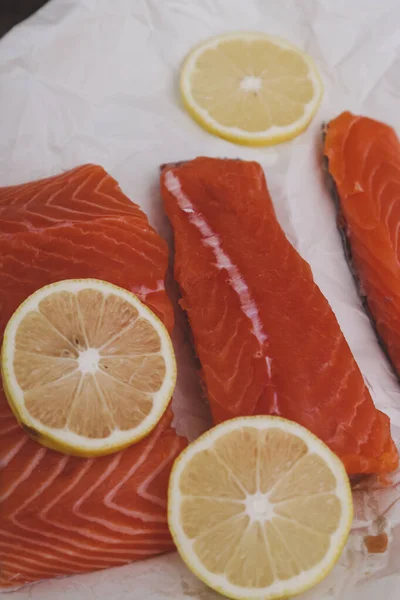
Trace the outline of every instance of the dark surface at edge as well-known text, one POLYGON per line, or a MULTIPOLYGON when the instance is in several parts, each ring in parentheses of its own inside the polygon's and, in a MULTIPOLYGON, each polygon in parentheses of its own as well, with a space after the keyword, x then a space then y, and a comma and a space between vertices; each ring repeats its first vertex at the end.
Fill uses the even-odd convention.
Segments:
POLYGON ((0 38, 3 36, 13 27, 30 16, 47 3, 49 0, 0 0, 0 38))

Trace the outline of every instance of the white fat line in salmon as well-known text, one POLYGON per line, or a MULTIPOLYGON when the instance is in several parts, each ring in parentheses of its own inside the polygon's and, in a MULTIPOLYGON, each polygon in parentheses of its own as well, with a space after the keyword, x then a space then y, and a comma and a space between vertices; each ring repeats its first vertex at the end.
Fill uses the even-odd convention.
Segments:
MULTIPOLYGON (((92 559, 100 562, 96 563, 92 560, 84 561, 93 569, 105 568, 101 561, 118 563, 132 561, 132 553, 128 550, 112 548, 112 552, 117 556, 111 558, 100 554, 109 552, 108 550, 67 538, 57 533, 30 527, 17 520, 18 513, 22 511, 38 496, 47 489, 63 470, 70 458, 64 455, 57 468, 41 487, 36 490, 11 516, 12 523, 23 532, 38 533, 52 539, 52 543, 38 542, 39 547, 52 548, 62 555, 69 554, 69 558, 65 556, 60 557, 63 563, 72 564, 81 564, 73 558, 85 559, 85 549, 97 552, 92 559), (66 542, 79 549, 69 550, 62 547, 56 542, 66 542)), ((106 542, 116 542, 116 538, 101 536, 85 528, 69 526, 68 528, 55 521, 50 520, 46 514, 66 493, 67 495, 86 473, 94 461, 90 459, 85 462, 78 476, 40 513, 39 517, 45 525, 49 524, 60 530, 75 531, 90 539, 106 542)), ((168 540, 154 538, 153 540, 142 540, 135 542, 141 546, 134 549, 135 555, 145 557, 154 554, 153 548, 142 547, 156 544, 168 546, 168 540)), ((126 475, 125 480, 130 479, 132 475, 143 463, 153 448, 156 440, 161 436, 163 430, 159 431, 155 437, 146 447, 138 459, 126 475)), ((158 531, 155 527, 152 531, 148 528, 126 528, 118 527, 116 531, 123 531, 135 536, 145 533, 156 535, 158 531)), ((149 484, 161 470, 159 464, 138 488, 139 496, 146 497, 139 490, 145 492, 149 484)), ((176 453, 176 443, 171 451, 161 464, 164 468, 176 453)), ((116 455, 110 466, 112 473, 118 465, 123 452, 116 455)), ((75 510, 80 501, 74 504, 74 512, 83 519, 96 521, 85 514, 75 510)), ((117 512, 122 512, 121 507, 112 502, 108 504, 106 496, 104 503, 117 512)), ((97 479, 96 487, 104 481, 104 475, 109 476, 108 472, 97 479)), ((148 519, 142 514, 142 521, 152 521, 156 524, 160 519, 148 519)), ((23 536, 10 534, 11 538, 24 540, 23 536)), ((101 520, 102 524, 111 529, 109 521, 101 520)), ((128 510, 129 516, 141 516, 135 512, 128 510)), ((118 542, 132 544, 132 539, 118 542)), ((161 505, 161 499, 157 498, 155 504, 161 505)), ((35 553, 46 558, 45 552, 35 553)), ((79 572, 75 569, 67 569, 71 572, 79 572)), ((44 448, 38 453, 47 452, 44 448)), ((62 569, 67 570, 64 564, 62 569)), ((30 539, 28 534, 25 539, 30 539)), ((0 546, 5 544, 0 541, 0 546)))
MULTIPOLYGON (((117 503, 116 498, 119 491, 134 475, 141 466, 145 463, 163 432, 163 429, 160 428, 149 438, 141 454, 117 484, 108 491, 104 498, 104 504, 107 508, 129 517, 142 520, 143 522, 166 523, 166 516, 157 515, 157 516, 127 508, 117 503)), ((77 516, 92 522, 97 523, 112 531, 128 534, 135 535, 135 528, 113 523, 109 520, 97 517, 86 512, 83 508, 88 497, 114 472, 122 458, 123 453, 118 453, 110 463, 107 468, 94 484, 87 489, 86 491, 73 506, 73 513, 77 516)), ((164 465, 170 461, 176 449, 175 444, 165 459, 164 465)), ((156 477, 158 470, 158 465, 151 473, 156 477)), ((143 488, 142 485, 137 491, 138 496, 143 488)), ((148 476, 147 483, 151 480, 151 475, 148 476)))
POLYGON ((148 287, 143 285, 137 287, 133 286, 131 289, 132 293, 136 294, 139 298, 144 298, 148 295, 154 293, 165 290, 165 285, 163 280, 158 280, 155 286, 151 288, 148 287))
POLYGON ((281 414, 280 410, 279 409, 277 392, 275 391, 274 390, 273 397, 273 401, 270 413, 272 415, 276 415, 280 416, 281 414))
MULTIPOLYGON (((5 468, 18 453, 20 449, 24 446, 27 441, 28 438, 23 438, 18 441, 17 442, 11 449, 0 461, 0 468, 1 470, 5 468)), ((0 433, 3 434, 3 431, 0 433)))
MULTIPOLYGON (((226 269, 229 275, 230 284, 239 297, 241 308, 244 313, 249 319, 252 325, 252 332, 262 348, 268 336, 263 332, 263 326, 261 321, 256 303, 252 297, 249 289, 237 266, 232 263, 229 257, 222 248, 219 236, 213 231, 204 218, 200 214, 196 212, 194 205, 183 191, 178 177, 172 171, 168 171, 165 176, 165 184, 168 190, 175 198, 179 206, 188 216, 189 221, 199 230, 202 237, 203 244, 211 248, 216 259, 216 265, 218 269, 226 269)), ((270 367, 268 361, 266 366, 270 367)))

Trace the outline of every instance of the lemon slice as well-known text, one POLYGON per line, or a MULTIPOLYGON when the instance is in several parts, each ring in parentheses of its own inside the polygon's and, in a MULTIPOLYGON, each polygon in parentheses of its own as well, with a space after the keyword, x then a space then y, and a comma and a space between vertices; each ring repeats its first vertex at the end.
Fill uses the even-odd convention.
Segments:
POLYGON ((307 127, 316 111, 322 98, 323 86, 317 69, 312 59, 299 49, 283 40, 260 33, 234 33, 213 38, 196 47, 186 58, 181 72, 180 87, 185 106, 193 118, 207 130, 228 140, 247 145, 272 145, 294 138, 307 127))
POLYGON ((309 588, 321 580, 331 569, 340 555, 349 533, 353 512, 350 485, 343 464, 321 441, 301 426, 278 417, 256 416, 230 420, 205 433, 182 453, 174 464, 169 487, 169 526, 180 555, 192 571, 211 588, 228 597, 236 599, 270 599, 291 596, 309 588))
POLYGON ((62 281, 42 288, 27 299, 16 311, 6 327, 2 350, 2 372, 4 387, 11 408, 24 429, 36 440, 42 444, 65 453, 81 456, 97 456, 112 453, 138 441, 154 428, 168 405, 176 380, 176 366, 172 344, 169 335, 161 321, 131 293, 104 281, 84 279, 62 281))

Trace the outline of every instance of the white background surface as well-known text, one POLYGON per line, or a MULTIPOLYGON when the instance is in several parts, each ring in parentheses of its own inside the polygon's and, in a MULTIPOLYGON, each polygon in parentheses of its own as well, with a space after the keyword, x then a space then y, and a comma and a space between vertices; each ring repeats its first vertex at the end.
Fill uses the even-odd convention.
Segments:
MULTIPOLYGON (((400 4, 395 0, 119 0, 53 0, 43 10, 7 35, 0 43, 0 185, 15 184, 56 173, 85 162, 99 162, 119 181, 125 193, 144 208, 156 228, 169 239, 170 234, 158 192, 158 168, 161 163, 205 155, 258 160, 264 167, 277 214, 289 238, 312 267, 315 278, 331 304, 379 407, 390 415, 396 440, 400 441, 400 397, 398 384, 392 377, 360 305, 344 259, 336 228, 334 206, 324 186, 321 165, 320 124, 347 109, 387 121, 400 132, 400 4), (311 53, 321 71, 326 89, 321 109, 307 132, 293 142, 269 150, 238 147, 203 132, 182 110, 176 85, 180 64, 190 47, 208 36, 234 30, 255 30, 282 36, 311 53)), ((399 600, 400 543, 398 503, 400 492, 395 486, 383 492, 357 493, 355 531, 341 560, 329 579, 303 599, 373 600, 379 595, 388 600, 399 600), (390 552, 375 557, 367 556, 362 542, 365 532, 377 532, 377 514, 385 511, 384 528, 391 538, 390 552)), ((187 572, 177 556, 173 555, 104 572, 46 582, 12 594, 12 600, 104 600, 210 600, 218 598, 187 572)), ((175 401, 178 428, 192 434, 202 426, 204 417, 187 343, 178 327, 176 338, 181 374, 175 401)))

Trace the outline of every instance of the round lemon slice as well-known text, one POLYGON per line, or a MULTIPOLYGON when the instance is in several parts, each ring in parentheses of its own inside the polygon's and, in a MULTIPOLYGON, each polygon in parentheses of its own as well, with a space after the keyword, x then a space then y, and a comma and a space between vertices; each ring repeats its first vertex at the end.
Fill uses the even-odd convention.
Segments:
POLYGON ((169 335, 161 321, 131 293, 104 281, 83 279, 62 281, 42 288, 27 299, 12 316, 5 330, 1 360, 4 388, 11 408, 24 429, 37 441, 44 445, 68 454, 83 456, 97 456, 112 453, 138 441, 153 429, 166 409, 176 383, 176 366, 172 344, 169 335))
POLYGON ((185 450, 175 462, 169 484, 169 526, 180 555, 192 571, 211 588, 228 597, 243 600, 280 598, 297 594, 315 585, 332 569, 342 550, 349 533, 353 512, 352 498, 348 477, 341 462, 328 447, 302 426, 278 417, 257 416, 232 419, 205 433, 185 450))
POLYGON ((299 49, 284 40, 259 33, 234 33, 213 38, 196 47, 186 58, 181 72, 180 87, 184 104, 191 115, 199 124, 212 133, 231 141, 246 145, 272 145, 294 138, 308 126, 320 103, 323 91, 323 86, 317 69, 312 59, 299 49))

